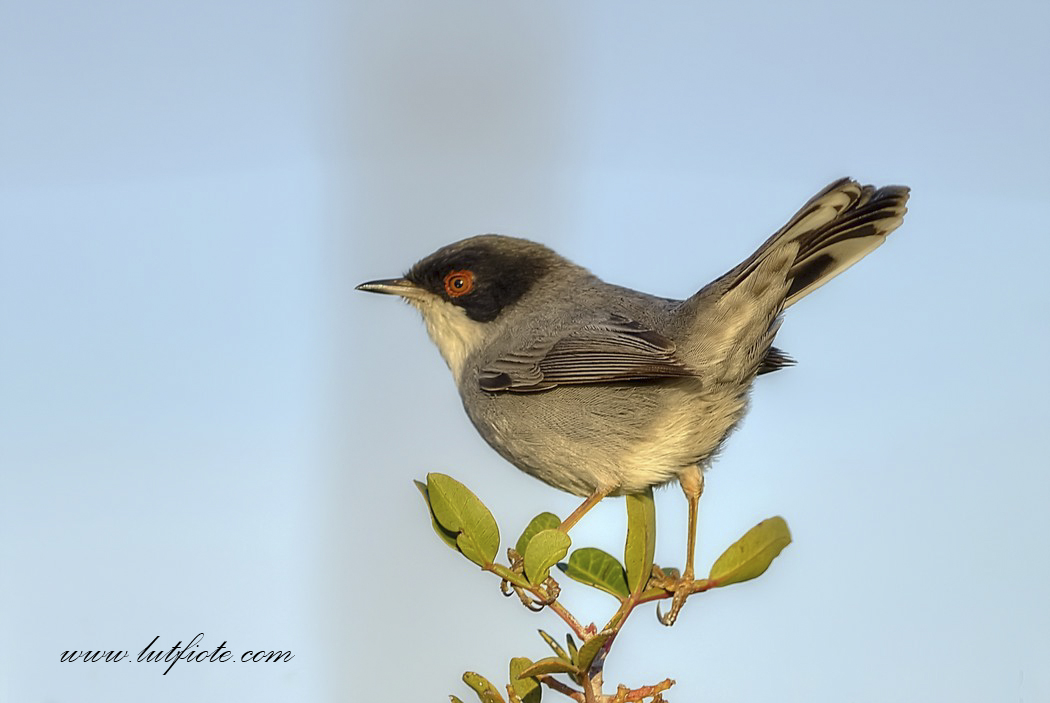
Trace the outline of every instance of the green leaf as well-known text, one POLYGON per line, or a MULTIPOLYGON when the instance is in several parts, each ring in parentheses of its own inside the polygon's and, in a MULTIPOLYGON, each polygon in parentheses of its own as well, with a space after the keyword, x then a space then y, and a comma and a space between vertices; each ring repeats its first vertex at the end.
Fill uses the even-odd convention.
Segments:
POLYGON ((450 699, 450 703, 464 703, 461 699, 454 695, 450 695, 449 697, 450 699))
POLYGON ((495 519, 480 500, 462 484, 448 476, 431 472, 427 477, 427 493, 434 516, 441 527, 450 532, 457 533, 457 547, 468 559, 481 566, 492 563, 499 549, 499 532, 495 519))
POLYGON ((571 543, 567 534, 557 529, 547 529, 536 534, 529 542, 524 555, 524 567, 526 576, 531 584, 541 584, 549 574, 549 569, 565 556, 571 543))
POLYGON ((517 541, 515 548, 518 553, 523 556, 525 554, 528 544, 535 535, 544 530, 557 528, 562 523, 556 514, 545 512, 534 517, 527 526, 517 541))
POLYGON ((558 657, 547 657, 536 662, 521 672, 519 676, 538 676, 550 674, 563 673, 571 674, 575 675, 579 673, 577 668, 572 664, 558 657))
POLYGON ((616 630, 607 630, 598 633, 586 641, 580 649, 577 659, 577 665, 580 672, 587 672, 590 668, 594 660, 603 646, 616 634, 616 630))
POLYGON ((538 679, 530 676, 522 677, 522 672, 529 668, 533 664, 530 659, 523 657, 516 657, 511 660, 509 669, 510 673, 509 679, 511 687, 516 695, 521 699, 522 703, 537 703, 541 700, 542 690, 538 679))
POLYGON ((571 633, 566 633, 566 641, 570 660, 575 664, 577 659, 578 652, 578 648, 574 639, 571 633))
POLYGON ((764 573, 771 563, 792 540, 787 524, 782 517, 777 516, 760 522, 732 545, 715 561, 710 570, 709 579, 715 588, 754 579, 764 573))
POLYGON ((505 703, 504 699, 494 685, 482 676, 474 672, 466 672, 463 676, 463 681, 474 690, 482 703, 505 703))
POLYGON ((581 583, 597 588, 624 600, 629 594, 626 570, 615 557, 598 548, 586 547, 574 551, 566 564, 558 564, 559 568, 569 577, 581 583))
POLYGON ((563 648, 559 645, 555 639, 543 630, 538 630, 539 634, 555 653, 559 658, 571 663, 571 659, 563 648))
POLYGON ((426 502, 434 530, 443 541, 454 550, 459 551, 456 539, 456 533, 451 532, 443 528, 438 522, 430 502, 427 486, 416 479, 414 482, 426 502))
POLYGON ((651 575, 655 549, 656 532, 655 507, 651 486, 643 493, 626 495, 626 500, 628 519, 628 526, 624 562, 626 566, 627 581, 631 592, 641 592, 651 575))

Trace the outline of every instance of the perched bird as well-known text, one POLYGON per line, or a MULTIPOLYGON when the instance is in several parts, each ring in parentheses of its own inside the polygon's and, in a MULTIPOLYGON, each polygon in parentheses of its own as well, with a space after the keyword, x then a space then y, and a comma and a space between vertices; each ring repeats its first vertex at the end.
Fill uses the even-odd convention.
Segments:
POLYGON ((874 187, 843 178, 825 187, 748 259, 685 300, 668 299, 609 284, 537 242, 497 235, 476 236, 445 246, 414 265, 404 277, 360 284, 358 290, 401 296, 420 311, 428 332, 452 372, 466 412, 480 434, 498 453, 521 470, 557 488, 587 498, 562 524, 566 530, 604 496, 634 493, 677 480, 688 498, 688 547, 682 581, 693 580, 697 504, 703 487, 703 470, 744 415, 754 378, 794 363, 772 343, 786 309, 879 246, 903 222, 909 190, 900 186, 874 187))

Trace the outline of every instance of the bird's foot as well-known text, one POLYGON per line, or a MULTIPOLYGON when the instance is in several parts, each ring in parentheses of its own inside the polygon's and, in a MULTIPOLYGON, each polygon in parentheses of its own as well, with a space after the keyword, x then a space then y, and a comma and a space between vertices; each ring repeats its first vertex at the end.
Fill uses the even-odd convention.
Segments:
POLYGON ((686 573, 680 576, 676 569, 669 569, 665 571, 654 564, 652 577, 649 585, 672 593, 672 602, 670 610, 662 614, 657 604, 657 619, 665 626, 672 626, 677 618, 688 597, 695 593, 708 590, 709 586, 707 579, 695 580, 691 569, 687 568, 686 573))
MULTIPOLYGON (((501 581, 500 589, 504 596, 516 594, 524 606, 532 611, 537 612, 555 602, 560 594, 560 585, 549 575, 535 590, 541 596, 537 598, 523 587, 505 579, 501 581)), ((508 548, 507 552, 510 570, 519 575, 525 580, 524 565, 524 558, 513 548, 508 548)))
POLYGON ((651 577, 648 586, 670 591, 674 591, 674 585, 681 580, 679 569, 672 568, 664 569, 658 565, 654 564, 652 568, 651 577))

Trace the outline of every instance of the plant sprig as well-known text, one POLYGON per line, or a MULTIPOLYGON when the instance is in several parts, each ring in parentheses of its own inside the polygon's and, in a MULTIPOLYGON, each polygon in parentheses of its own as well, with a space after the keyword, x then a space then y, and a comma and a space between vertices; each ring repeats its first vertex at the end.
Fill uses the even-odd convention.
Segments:
MULTIPOLYGON (((551 610, 570 628, 565 649, 541 629, 540 634, 555 654, 535 661, 521 656, 510 659, 506 697, 486 678, 474 672, 465 673, 463 679, 483 703, 539 703, 544 687, 582 703, 662 703, 664 694, 675 682, 671 679, 635 688, 619 685, 615 694, 602 693, 605 660, 626 620, 639 605, 679 596, 669 617, 658 615, 662 622, 673 622, 679 608, 687 596, 759 577, 792 540, 785 520, 778 516, 760 522, 729 547, 713 564, 707 578, 683 581, 674 569, 663 569, 655 564, 656 522, 652 490, 626 497, 628 520, 623 562, 600 549, 585 546, 570 553, 571 541, 557 516, 546 511, 532 519, 508 553, 508 564, 496 562, 501 538, 496 520, 479 498, 462 484, 445 474, 429 473, 426 483, 415 481, 428 506, 434 530, 444 543, 483 569, 500 577, 504 595, 516 594, 529 610, 551 610), (613 596, 620 604, 605 626, 599 629, 594 623, 583 625, 561 602, 561 586, 549 573, 555 567, 575 581, 613 596)), ((463 703, 455 696, 449 697, 456 703, 463 703)))

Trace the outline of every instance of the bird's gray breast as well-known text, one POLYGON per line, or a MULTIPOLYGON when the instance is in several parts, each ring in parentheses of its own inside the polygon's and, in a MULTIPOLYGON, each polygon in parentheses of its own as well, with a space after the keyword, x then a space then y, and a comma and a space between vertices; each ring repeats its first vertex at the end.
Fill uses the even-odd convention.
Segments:
POLYGON ((624 481, 624 460, 645 443, 648 428, 660 405, 660 394, 651 385, 625 382, 613 384, 575 385, 560 386, 535 393, 489 393, 476 388, 465 388, 461 393, 467 414, 484 439, 505 458, 520 469, 560 489, 579 495, 588 495, 599 487, 618 488, 624 481))

